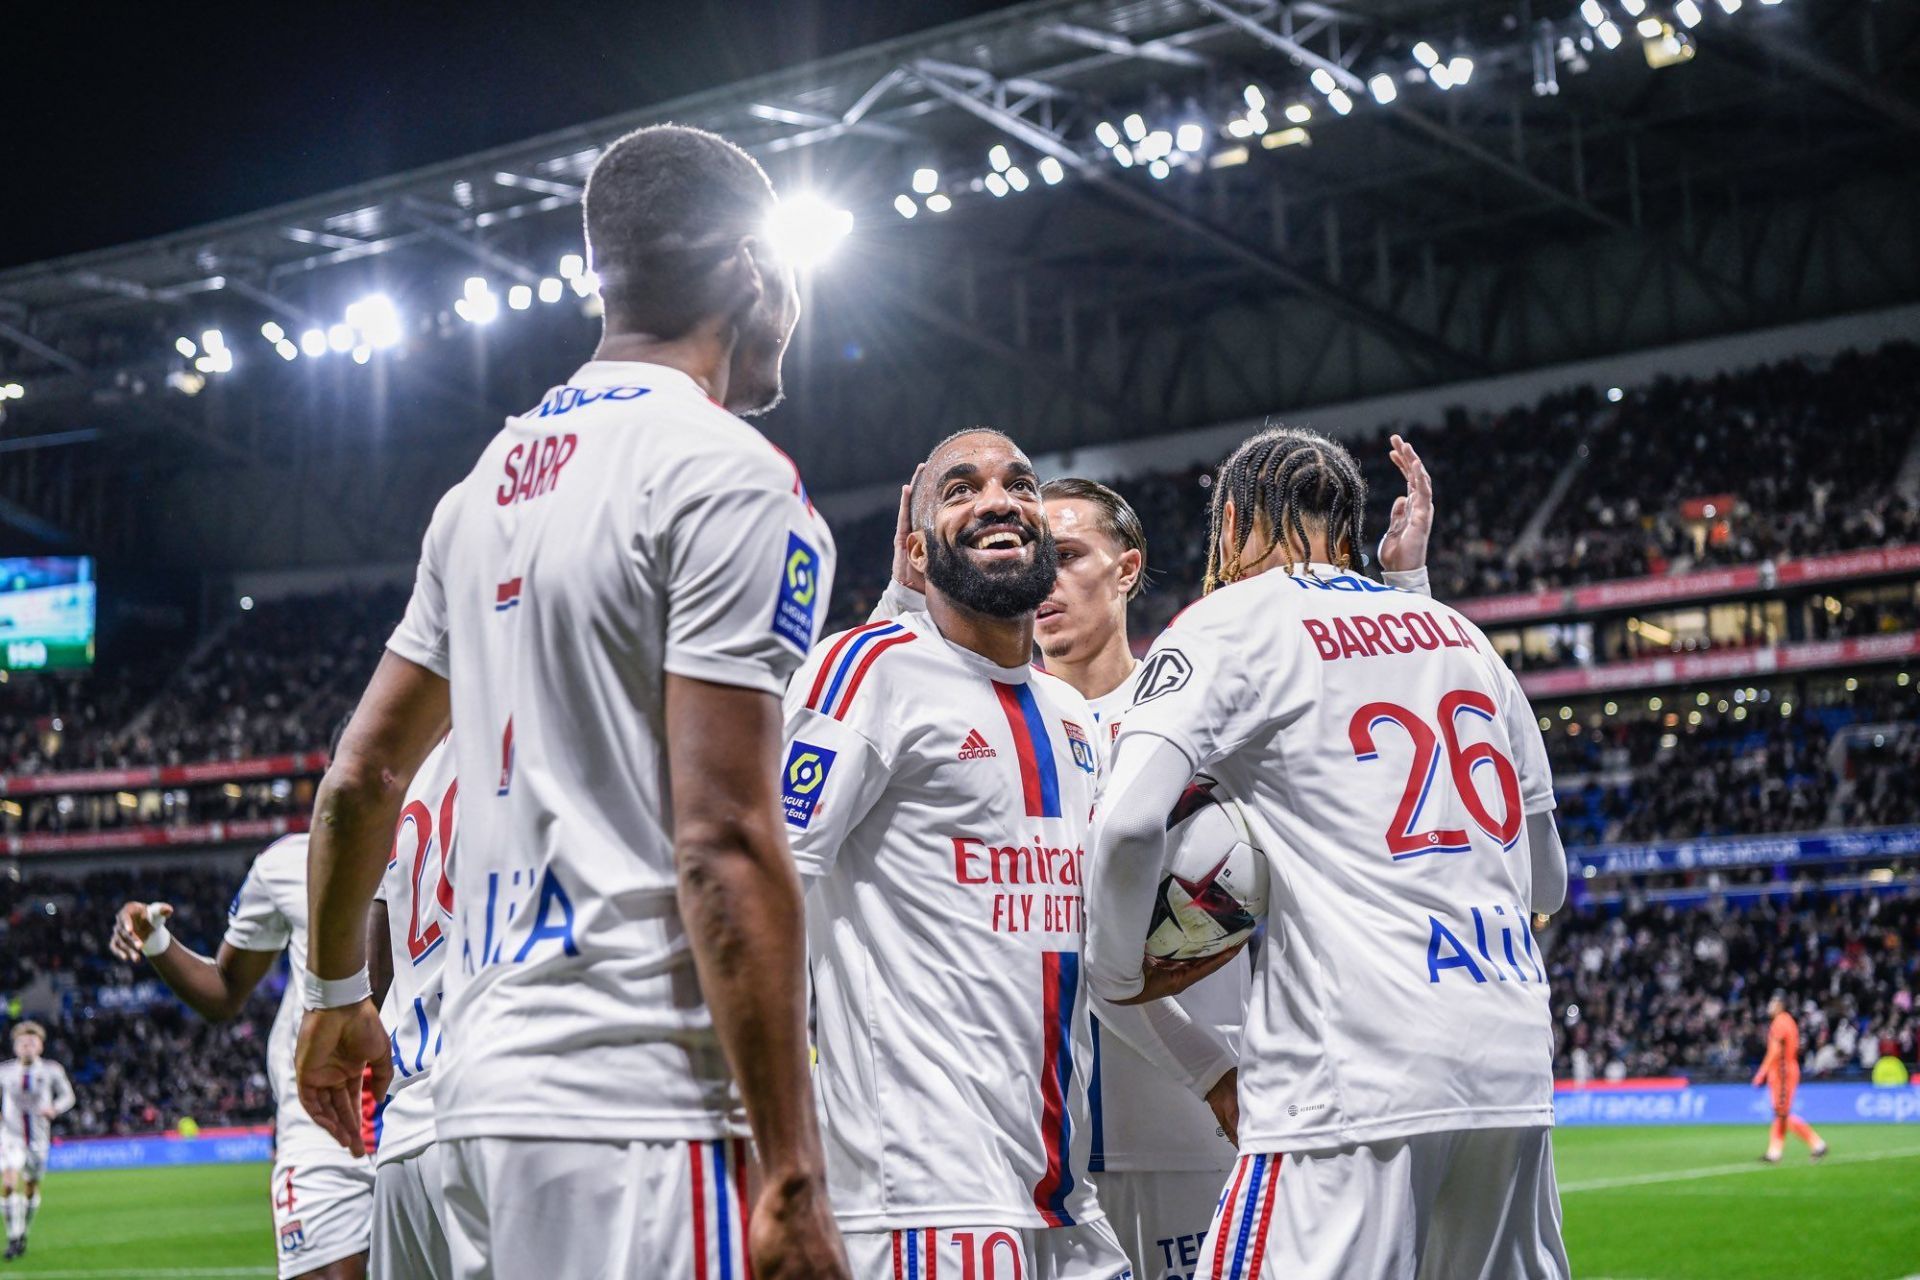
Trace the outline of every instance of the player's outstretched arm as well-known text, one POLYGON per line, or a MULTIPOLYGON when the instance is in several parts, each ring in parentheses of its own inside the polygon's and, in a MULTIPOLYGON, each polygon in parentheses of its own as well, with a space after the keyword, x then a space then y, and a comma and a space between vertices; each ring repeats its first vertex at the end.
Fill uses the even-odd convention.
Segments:
POLYGON ((827 1200, 824 1156, 810 1080, 806 1028, 806 963, 802 889, 787 842, 776 789, 783 720, 779 701, 769 693, 668 674, 666 681, 667 742, 679 902, 706 1002, 743 1098, 765 1177, 750 1225, 750 1252, 760 1277, 846 1277, 849 1270, 827 1200))
POLYGON ((147 959, 163 982, 194 1011, 210 1022, 224 1022, 238 1015, 250 995, 276 962, 280 951, 241 949, 223 941, 214 959, 201 955, 173 938, 165 926, 174 909, 166 903, 127 902, 117 912, 109 948, 116 958, 136 965, 147 959), (159 949, 147 954, 159 939, 159 949))
POLYGON ((1407 493, 1396 498, 1391 510, 1388 527, 1378 547, 1378 559, 1383 571, 1408 573, 1425 568, 1434 514, 1431 479, 1417 452, 1403 437, 1396 434, 1391 437, 1390 458, 1407 483, 1407 493))
POLYGON ((389 1046, 367 978, 368 908, 379 885, 407 788, 422 761, 449 730, 449 693, 446 679, 390 650, 382 659, 347 728, 317 794, 308 851, 309 943, 306 974, 298 975, 307 1009, 295 1052, 300 1101, 317 1123, 357 1156, 365 1154, 360 1121, 360 1093, 364 1071, 371 1065, 371 1087, 381 1095, 391 1078, 389 1046))

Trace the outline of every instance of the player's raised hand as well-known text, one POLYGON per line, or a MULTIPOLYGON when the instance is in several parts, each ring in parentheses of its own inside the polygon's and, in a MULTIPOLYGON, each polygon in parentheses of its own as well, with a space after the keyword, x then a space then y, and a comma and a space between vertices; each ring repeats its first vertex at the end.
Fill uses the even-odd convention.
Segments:
POLYGON ((384 1096, 392 1077, 389 1039, 370 998, 353 1005, 306 1011, 296 1047, 296 1072, 300 1102, 314 1121, 355 1156, 367 1155, 362 1129, 361 1085, 365 1075, 376 1098, 384 1096))
POLYGON ((173 907, 165 902, 147 903, 129 901, 123 905, 116 914, 109 950, 115 957, 128 963, 139 964, 144 958, 144 945, 158 927, 162 926, 173 913, 173 907))
POLYGON ((911 506, 913 488, 924 469, 925 463, 917 464, 911 480, 901 488, 893 546, 892 577, 895 582, 914 591, 924 593, 926 589, 924 577, 913 565, 909 549, 909 538, 913 528, 911 506))
POLYGON ((1378 558, 1382 570, 1409 571, 1425 566, 1433 519, 1433 500, 1430 476, 1413 446, 1397 433, 1391 436, 1390 457, 1406 481, 1407 493, 1397 498, 1393 504, 1388 527, 1379 544, 1378 558))
POLYGON ((850 1280, 851 1273, 837 1226, 829 1206, 823 1177, 769 1177, 756 1199, 749 1226, 748 1249, 754 1275, 760 1280, 850 1280))

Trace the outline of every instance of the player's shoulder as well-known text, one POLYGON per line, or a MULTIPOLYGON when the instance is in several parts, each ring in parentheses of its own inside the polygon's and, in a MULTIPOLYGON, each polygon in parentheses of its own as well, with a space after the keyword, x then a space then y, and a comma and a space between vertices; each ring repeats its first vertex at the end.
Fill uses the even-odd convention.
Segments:
POLYGON ((1030 677, 1037 697, 1057 708, 1061 713, 1075 719, 1081 723, 1089 723, 1094 719, 1091 705, 1083 695, 1065 680, 1036 666, 1030 677))
POLYGON ((302 887, 305 885, 309 836, 304 832, 287 834, 277 839, 256 855, 249 868, 247 882, 256 882, 264 889, 278 889, 293 885, 302 887))
POLYGON ((911 614, 848 628, 823 638, 811 652, 790 687, 790 698, 808 710, 837 719, 847 720, 858 706, 866 710, 886 702, 888 691, 918 665, 912 659, 929 651, 911 614))

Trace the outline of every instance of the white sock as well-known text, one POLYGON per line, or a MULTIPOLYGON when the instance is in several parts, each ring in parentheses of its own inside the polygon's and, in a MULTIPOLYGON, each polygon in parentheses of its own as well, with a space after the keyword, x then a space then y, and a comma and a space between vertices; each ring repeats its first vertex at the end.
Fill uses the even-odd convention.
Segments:
POLYGON ((41 1203, 41 1195, 36 1191, 26 1202, 26 1206, 23 1218, 21 1234, 25 1235, 41 1203))
POLYGON ((24 1198, 16 1193, 9 1193, 5 1198, 4 1204, 7 1234, 10 1241, 17 1240, 25 1234, 25 1215, 26 1209, 24 1198))

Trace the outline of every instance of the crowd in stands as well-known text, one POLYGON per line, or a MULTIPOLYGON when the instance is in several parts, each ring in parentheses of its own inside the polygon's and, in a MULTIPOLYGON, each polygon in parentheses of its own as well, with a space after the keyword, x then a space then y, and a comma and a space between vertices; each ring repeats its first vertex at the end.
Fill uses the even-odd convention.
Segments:
POLYGON ((1914 1005, 1920 985, 1920 893, 1855 890, 1695 905, 1645 904, 1614 911, 1579 911, 1559 925, 1548 949, 1557 1031, 1556 1074, 1562 1078, 1597 1079, 1678 1075, 1739 1080, 1748 1076, 1764 1053, 1767 1029, 1766 1002, 1776 989, 1784 992, 1801 1028, 1803 1073, 1807 1078, 1866 1073, 1884 1055, 1910 1063, 1920 1054, 1920 1012, 1914 1005))
POLYGON ((115 910, 128 898, 167 900, 178 909, 171 927, 177 938, 206 955, 216 951, 225 926, 227 904, 244 874, 244 862, 230 859, 217 866, 135 864, 74 879, 30 872, 17 881, 0 877, 0 993, 7 1000, 6 1022, 32 1016, 49 1027, 48 1056, 68 1067, 79 1101, 56 1127, 64 1137, 149 1132, 173 1127, 188 1116, 203 1127, 271 1122, 273 1102, 265 1071, 265 1048, 284 978, 271 974, 235 1020, 213 1027, 183 1007, 149 973, 137 972, 112 958, 107 949, 115 910))

